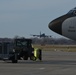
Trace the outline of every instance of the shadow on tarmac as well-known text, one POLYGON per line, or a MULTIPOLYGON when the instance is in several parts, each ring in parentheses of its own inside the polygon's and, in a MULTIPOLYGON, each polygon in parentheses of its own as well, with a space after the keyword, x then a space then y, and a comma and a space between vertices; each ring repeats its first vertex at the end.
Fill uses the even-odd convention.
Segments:
MULTIPOLYGON (((48 64, 57 65, 76 65, 76 61, 72 60, 45 60, 41 61, 20 61, 17 63, 13 63, 16 64, 41 64, 50 65, 48 64)), ((8 63, 12 63, 10 62, 5 62, 8 63)))

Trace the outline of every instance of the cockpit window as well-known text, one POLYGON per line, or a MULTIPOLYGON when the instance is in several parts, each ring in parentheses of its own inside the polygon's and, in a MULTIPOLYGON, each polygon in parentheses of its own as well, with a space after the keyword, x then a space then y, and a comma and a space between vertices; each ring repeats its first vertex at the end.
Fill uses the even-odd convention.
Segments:
POLYGON ((76 9, 73 13, 76 15, 76 9))
POLYGON ((76 15, 76 7, 74 8, 67 13, 70 14, 76 15))

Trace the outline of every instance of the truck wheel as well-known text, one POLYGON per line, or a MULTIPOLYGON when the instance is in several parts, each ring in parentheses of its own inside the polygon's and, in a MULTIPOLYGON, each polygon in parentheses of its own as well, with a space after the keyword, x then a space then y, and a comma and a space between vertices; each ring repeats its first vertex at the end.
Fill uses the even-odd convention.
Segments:
POLYGON ((17 60, 12 60, 12 63, 17 63, 19 61, 17 60))
POLYGON ((30 57, 31 60, 36 61, 37 58, 34 56, 30 57))
POLYGON ((25 60, 28 60, 28 56, 23 56, 24 61, 25 60))
POLYGON ((43 50, 39 49, 39 60, 42 60, 42 51, 43 50))
POLYGON ((11 61, 12 59, 12 63, 17 63, 18 62, 17 55, 16 53, 14 56, 13 54, 11 61))

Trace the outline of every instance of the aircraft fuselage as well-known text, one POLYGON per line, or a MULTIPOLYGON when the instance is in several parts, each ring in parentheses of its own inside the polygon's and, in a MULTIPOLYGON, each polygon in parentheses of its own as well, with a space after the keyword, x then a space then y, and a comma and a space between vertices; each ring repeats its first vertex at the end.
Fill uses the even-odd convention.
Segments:
POLYGON ((49 28, 53 31, 59 34, 74 40, 76 40, 76 8, 74 8, 71 10, 66 14, 54 20, 49 23, 49 28))

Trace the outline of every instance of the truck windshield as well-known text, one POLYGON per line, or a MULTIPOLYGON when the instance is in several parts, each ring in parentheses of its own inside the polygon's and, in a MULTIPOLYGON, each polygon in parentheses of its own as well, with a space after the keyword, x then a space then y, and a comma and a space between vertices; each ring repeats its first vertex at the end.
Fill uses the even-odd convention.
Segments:
POLYGON ((27 42, 25 41, 17 41, 16 44, 18 46, 27 46, 27 42))
POLYGON ((19 40, 21 39, 17 40, 16 41, 16 46, 19 47, 30 47, 31 45, 31 41, 25 40, 21 40, 23 39, 19 40))

